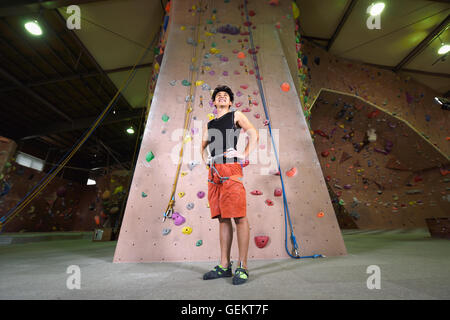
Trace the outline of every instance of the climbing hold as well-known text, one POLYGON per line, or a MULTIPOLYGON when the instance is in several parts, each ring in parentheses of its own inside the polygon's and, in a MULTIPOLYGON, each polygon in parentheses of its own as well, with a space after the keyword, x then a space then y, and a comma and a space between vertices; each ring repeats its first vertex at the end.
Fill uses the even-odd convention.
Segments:
POLYGON ((169 83, 170 85, 175 86, 177 80, 171 80, 169 83))
POLYGON ((187 226, 182 229, 182 233, 188 235, 192 233, 192 228, 187 226))
POLYGON ((322 151, 321 154, 323 157, 327 157, 329 155, 329 151, 322 151))
POLYGON ((339 201, 339 205, 343 206, 344 204, 345 206, 345 203, 343 199, 340 199, 339 201))
POLYGON ((119 186, 117 187, 116 187, 113 193, 113 195, 114 195, 123 191, 123 186, 119 186))
POLYGON ((248 85, 241 85, 240 88, 244 89, 244 90, 248 88, 248 85))
POLYGON ((293 0, 292 2, 292 8, 294 20, 296 20, 299 16, 299 9, 297 5, 293 0))
POLYGON ((273 206, 273 201, 269 199, 268 199, 264 202, 269 206, 273 206))
POLYGON ((276 28, 279 29, 281 28, 281 26, 280 22, 277 22, 275 25, 276 28))
POLYGON ((141 196, 142 194, 142 198, 148 197, 146 196, 148 195, 144 192, 142 192, 141 196))
POLYGON ((100 218, 97 214, 94 218, 95 222, 97 226, 100 225, 100 218))
POLYGON ((224 76, 228 76, 228 72, 226 71, 225 71, 221 74, 224 76))
POLYGON ((189 86, 192 84, 187 80, 183 80, 182 83, 183 86, 189 86))
POLYGON ((209 120, 213 120, 215 118, 214 114, 210 113, 207 115, 209 120))
POLYGON ((162 232, 163 236, 164 236, 169 234, 171 230, 171 229, 165 228, 165 230, 164 228, 162 232))
POLYGON ((252 10, 251 9, 248 13, 248 15, 252 17, 255 16, 255 12, 252 10))
POLYGON ((147 153, 146 157, 146 161, 149 162, 153 159, 154 159, 154 153, 153 155, 152 151, 151 151, 147 153))
POLYGON ((109 190, 105 190, 103 194, 102 195, 102 199, 105 200, 109 199, 111 195, 111 192, 109 190))
POLYGON ((245 160, 244 162, 241 162, 242 168, 243 168, 249 165, 249 160, 245 160))
POLYGON ((292 177, 296 175, 297 171, 298 170, 294 167, 292 168, 286 172, 286 174, 288 177, 292 177))
POLYGON ((174 224, 177 226, 178 226, 184 223, 186 219, 177 212, 174 212, 172 215, 172 219, 174 220, 174 224))
POLYGON ((186 207, 189 211, 190 210, 194 208, 194 203, 191 202, 187 204, 186 207))
POLYGON ((203 243, 203 241, 202 240, 198 240, 196 243, 196 245, 197 247, 202 245, 203 243))
POLYGON ((200 200, 201 199, 205 196, 205 192, 201 191, 200 190, 197 194, 197 196, 200 200))
POLYGON ((204 84, 204 81, 200 80, 199 80, 195 82, 196 86, 200 86, 204 84))
POLYGON ((181 172, 181 176, 183 177, 189 173, 187 172, 181 172))
POLYGON ((282 91, 287 92, 290 90, 290 85, 286 82, 284 82, 281 86, 282 91))
POLYGON ((317 217, 321 218, 325 215, 324 214, 323 212, 319 212, 317 215, 317 217))
POLYGON ((165 113, 162 117, 162 119, 165 123, 166 122, 170 119, 169 118, 165 113))
POLYGON ((198 165, 199 165, 199 162, 194 160, 192 162, 191 160, 188 164, 188 166, 191 171, 198 165))
POLYGON ((185 192, 179 192, 178 195, 181 199, 185 194, 185 192))
POLYGON ((254 195, 260 195, 264 194, 260 191, 258 190, 255 190, 251 191, 251 194, 254 195))
POLYGON ((274 191, 274 196, 277 197, 281 196, 282 194, 282 189, 280 188, 276 188, 274 191))
POLYGON ((239 52, 237 56, 239 59, 244 59, 246 57, 245 54, 246 53, 240 52, 239 52))
POLYGON ((351 184, 346 184, 345 186, 344 184, 344 189, 351 189, 351 184))
POLYGON ((269 240, 269 237, 267 236, 255 236, 254 238, 256 246, 259 248, 264 248, 267 244, 269 240))

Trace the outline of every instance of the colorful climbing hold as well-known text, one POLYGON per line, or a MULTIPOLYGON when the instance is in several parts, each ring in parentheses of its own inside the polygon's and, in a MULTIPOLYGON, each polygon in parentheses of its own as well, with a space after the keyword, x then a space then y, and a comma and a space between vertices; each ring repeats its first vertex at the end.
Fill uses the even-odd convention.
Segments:
POLYGON ((154 153, 153 155, 152 151, 151 151, 147 153, 146 157, 146 161, 149 162, 153 159, 154 159, 154 153))
POLYGON ((281 85, 281 87, 282 91, 287 92, 290 90, 290 86, 289 83, 285 82, 281 85))
POLYGON ((203 243, 203 241, 202 240, 198 240, 196 243, 196 245, 197 247, 202 245, 203 243))
POLYGON ((239 59, 244 59, 246 57, 245 54, 246 53, 240 52, 239 52, 237 56, 239 59))
POLYGON ((172 215, 172 219, 174 220, 174 224, 177 226, 178 226, 184 223, 187 220, 177 212, 174 212, 172 215))
POLYGON ((164 236, 169 234, 171 230, 171 229, 165 228, 165 230, 164 228, 162 232, 163 236, 164 236))
POLYGON ((268 199, 264 202, 269 206, 273 206, 273 201, 269 199, 268 199))
POLYGON ((183 80, 182 83, 183 86, 189 86, 192 84, 187 80, 183 80))
POLYGON ((192 228, 187 226, 182 229, 182 233, 188 235, 192 233, 192 228))
POLYGON ((185 194, 184 192, 179 192, 178 195, 181 199, 185 194))
POLYGON ((250 192, 252 195, 262 195, 263 193, 261 191, 257 190, 254 190, 250 192))
POLYGON ((296 175, 297 171, 298 170, 294 167, 292 168, 286 172, 286 174, 288 177, 292 177, 296 175))
POLYGON ((269 237, 267 236, 255 236, 254 238, 256 246, 259 248, 264 248, 267 244, 269 240, 269 237))
POLYGON ((170 119, 169 118, 165 113, 162 117, 162 119, 165 123, 166 122, 170 119))
POLYGON ((204 191, 200 191, 197 193, 197 197, 200 199, 201 199, 205 196, 205 192, 204 191))
POLYGON ((319 212, 317 215, 317 217, 321 218, 324 217, 324 213, 323 212, 319 212))
POLYGON ((276 188, 274 191, 274 196, 277 197, 281 196, 282 194, 282 189, 280 188, 276 188))
POLYGON ((148 195, 144 192, 142 192, 141 196, 142 194, 142 198, 148 197, 146 196, 148 195))

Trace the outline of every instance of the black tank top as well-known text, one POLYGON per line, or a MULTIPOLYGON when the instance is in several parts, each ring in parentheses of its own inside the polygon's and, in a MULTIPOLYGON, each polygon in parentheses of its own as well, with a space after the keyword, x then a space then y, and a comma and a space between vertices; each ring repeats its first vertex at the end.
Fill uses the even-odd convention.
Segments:
MULTIPOLYGON (((236 149, 240 131, 240 127, 234 123, 234 115, 235 111, 231 111, 218 118, 209 121, 207 125, 208 129, 208 141, 210 141, 208 146, 212 157, 224 153, 228 148, 232 148, 236 149)), ((215 163, 228 163, 239 162, 239 158, 227 158, 223 157, 221 158, 215 159, 215 163)))

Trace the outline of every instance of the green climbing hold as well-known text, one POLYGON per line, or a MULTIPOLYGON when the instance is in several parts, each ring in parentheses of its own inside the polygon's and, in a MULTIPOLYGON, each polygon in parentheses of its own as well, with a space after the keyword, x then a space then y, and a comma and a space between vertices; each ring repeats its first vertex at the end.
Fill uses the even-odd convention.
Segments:
POLYGON ((343 199, 340 199, 339 201, 339 205, 343 206, 344 204, 345 206, 345 203, 343 199))
POLYGON ((162 119, 165 123, 166 122, 170 119, 169 118, 165 113, 162 117, 162 119))
POLYGON ((144 192, 142 192, 142 196, 143 198, 147 197, 147 194, 144 192))
POLYGON ((307 103, 308 101, 308 97, 306 96, 304 96, 304 103, 307 103))
POLYGON ((189 86, 192 84, 187 80, 183 80, 182 83, 183 86, 189 86))
POLYGON ((331 158, 331 161, 335 161, 336 159, 335 155, 334 157, 333 155, 331 158))
POLYGON ((213 24, 213 21, 211 19, 207 19, 206 23, 209 24, 213 24))
POLYGON ((217 12, 217 9, 213 9, 212 12, 214 14, 218 13, 217 12))
POLYGON ((154 53, 155 55, 159 54, 160 50, 158 47, 155 47, 154 49, 154 53))
POLYGON ((231 40, 229 39, 228 38, 227 43, 231 43, 231 40))
POLYGON ((211 47, 215 48, 216 47, 216 43, 214 42, 212 42, 211 47))
POLYGON ((198 240, 196 243, 196 246, 201 246, 203 244, 202 240, 198 240))
POLYGON ((154 158, 154 153, 153 155, 152 151, 151 151, 147 153, 146 157, 146 161, 149 162, 154 158))

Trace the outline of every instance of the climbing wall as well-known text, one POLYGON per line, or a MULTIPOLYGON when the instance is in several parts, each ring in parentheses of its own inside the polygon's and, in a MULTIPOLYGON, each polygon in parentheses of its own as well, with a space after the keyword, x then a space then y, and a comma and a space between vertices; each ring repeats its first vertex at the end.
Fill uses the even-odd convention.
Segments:
MULTIPOLYGON (((282 188, 266 121, 270 121, 280 162, 292 222, 302 256, 321 254, 328 256, 346 255, 346 251, 299 99, 292 75, 292 63, 288 63, 286 56, 295 56, 294 22, 290 2, 282 2, 278 5, 271 5, 267 2, 248 1, 248 11, 251 23, 247 22, 242 1, 205 1, 199 6, 199 1, 172 1, 167 42, 132 182, 113 262, 190 261, 218 261, 220 252, 219 247, 218 220, 211 220, 207 196, 207 169, 200 156, 202 128, 215 115, 211 100, 211 90, 222 84, 230 86, 235 94, 234 109, 243 111, 260 133, 259 144, 250 157, 250 163, 244 169, 244 184, 247 194, 247 214, 250 224, 250 238, 249 259, 288 258, 285 248, 283 197, 275 196, 275 189, 282 188), (175 225, 175 219, 163 219, 175 179, 180 152, 184 141, 183 159, 175 195, 174 210, 186 220, 180 225, 175 225), (252 52, 256 53, 261 82, 267 105, 269 120, 265 115, 257 80, 252 52), (269 240, 265 248, 258 248, 253 238, 257 236, 268 236, 269 240), (291 38, 291 54, 287 55, 282 49, 288 45, 289 33, 291 38), (255 48, 250 47, 249 30, 253 35, 255 48), (187 132, 182 135, 186 117, 189 118, 187 132), (192 112, 185 112, 190 105, 192 112)), ((237 150, 243 152, 247 135, 241 131, 237 150)), ((235 232, 231 259, 237 259, 237 241, 235 232)))
POLYGON ((311 126, 315 134, 314 144, 320 156, 321 163, 326 179, 338 197, 339 204, 345 207, 359 228, 405 228, 426 227, 425 219, 433 217, 446 217, 450 215, 450 200, 447 174, 449 162, 447 157, 441 151, 428 141, 408 123, 402 119, 373 104, 366 102, 363 98, 330 90, 322 89, 314 104, 312 110, 311 126))

